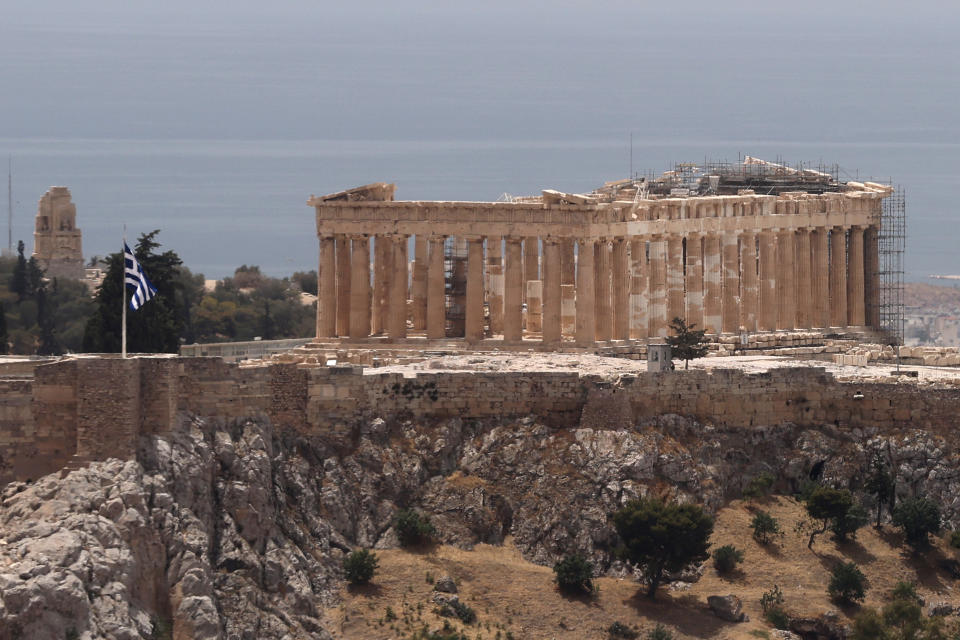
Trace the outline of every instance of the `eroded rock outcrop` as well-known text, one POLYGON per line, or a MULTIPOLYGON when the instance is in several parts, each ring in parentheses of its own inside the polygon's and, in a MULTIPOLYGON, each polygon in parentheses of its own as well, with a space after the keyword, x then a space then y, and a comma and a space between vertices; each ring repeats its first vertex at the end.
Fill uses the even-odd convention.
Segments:
POLYGON ((175 638, 325 638, 323 609, 336 602, 342 554, 353 547, 396 546, 390 521, 398 507, 413 506, 431 514, 442 541, 467 548, 478 542, 500 543, 508 534, 529 560, 549 565, 569 551, 585 552, 600 570, 621 573, 628 570, 612 557, 617 540, 608 515, 625 501, 652 492, 719 508, 759 471, 772 471, 781 489, 795 489, 811 478, 857 488, 875 448, 886 452, 900 472, 900 491, 926 494, 944 504, 947 518, 956 521, 960 497, 957 454, 941 439, 920 431, 887 436, 835 428, 803 429, 789 425, 743 429, 717 428, 674 416, 664 416, 629 429, 555 429, 529 419, 508 423, 450 420, 430 424, 377 420, 357 427, 350 442, 277 431, 263 419, 224 424, 194 420, 173 434, 141 438, 138 460, 94 463, 87 468, 47 476, 32 484, 12 483, 3 492, 0 516, 0 637, 47 638, 146 638, 170 625, 175 638))

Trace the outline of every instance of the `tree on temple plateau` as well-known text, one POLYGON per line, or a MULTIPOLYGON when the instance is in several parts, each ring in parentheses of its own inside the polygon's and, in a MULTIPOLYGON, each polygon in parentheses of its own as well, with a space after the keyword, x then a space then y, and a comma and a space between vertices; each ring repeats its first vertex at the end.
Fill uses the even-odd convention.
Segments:
POLYGON ((668 325, 675 335, 666 337, 666 343, 672 347, 672 355, 685 361, 685 369, 687 369, 690 360, 703 357, 708 353, 708 348, 704 343, 705 330, 694 330, 695 323, 687 324, 683 318, 675 317, 668 325))
MULTIPOLYGON (((174 251, 156 252, 160 245, 155 239, 160 230, 140 235, 134 250, 137 259, 157 291, 156 296, 138 310, 127 312, 128 351, 144 353, 177 352, 186 314, 182 308, 183 297, 178 290, 183 286, 178 276, 182 262, 174 251)), ((83 346, 86 352, 117 352, 121 351, 121 308, 123 261, 122 253, 118 252, 108 256, 106 274, 96 296, 96 307, 85 328, 83 346)))

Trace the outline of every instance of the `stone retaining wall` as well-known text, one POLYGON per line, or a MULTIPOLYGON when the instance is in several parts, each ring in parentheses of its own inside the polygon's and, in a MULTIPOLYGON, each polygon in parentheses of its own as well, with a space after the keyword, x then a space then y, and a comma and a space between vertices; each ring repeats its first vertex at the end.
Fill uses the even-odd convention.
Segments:
POLYGON ((467 372, 421 371, 413 375, 369 372, 350 366, 322 367, 287 364, 243 368, 215 358, 134 358, 124 360, 113 358, 82 358, 38 366, 33 379, 0 379, 0 485, 12 479, 35 478, 63 467, 71 461, 134 456, 139 434, 168 432, 189 415, 229 419, 264 413, 280 426, 348 443, 357 422, 376 417, 422 419, 455 417, 500 419, 532 415, 554 427, 628 428, 640 420, 667 413, 691 416, 705 423, 747 426, 789 422, 814 425, 828 423, 843 427, 875 427, 883 431, 914 427, 939 432, 952 431, 960 415, 960 389, 920 386, 915 383, 842 383, 817 367, 782 368, 755 375, 736 370, 696 370, 635 374, 614 380, 570 372, 467 372))

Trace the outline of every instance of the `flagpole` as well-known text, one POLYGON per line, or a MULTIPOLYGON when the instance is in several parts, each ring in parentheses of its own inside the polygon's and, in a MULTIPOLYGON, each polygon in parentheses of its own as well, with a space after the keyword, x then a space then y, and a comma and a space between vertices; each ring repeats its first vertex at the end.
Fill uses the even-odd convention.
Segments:
POLYGON ((126 226, 124 223, 123 230, 123 246, 121 252, 121 279, 122 301, 122 335, 121 339, 122 345, 122 358, 127 358, 127 314, 125 273, 126 269, 125 264, 126 260, 125 256, 126 252, 126 226))

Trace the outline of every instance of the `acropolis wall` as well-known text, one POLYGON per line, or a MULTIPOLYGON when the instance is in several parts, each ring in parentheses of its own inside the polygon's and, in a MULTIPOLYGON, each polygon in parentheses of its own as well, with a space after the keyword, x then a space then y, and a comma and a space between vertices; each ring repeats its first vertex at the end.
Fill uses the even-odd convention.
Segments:
POLYGON ((534 340, 550 345, 570 344, 588 348, 611 341, 663 339, 671 319, 679 316, 714 335, 813 329, 861 330, 878 326, 878 241, 882 200, 891 189, 874 183, 846 183, 833 192, 762 195, 745 188, 737 194, 681 197, 636 197, 626 200, 545 191, 543 196, 516 202, 457 202, 393 201, 394 185, 380 183, 309 200, 315 209, 319 243, 318 340, 388 341, 464 339, 468 342, 499 341, 506 346, 534 340), (457 289, 457 268, 464 270, 462 292, 457 289), (463 317, 460 325, 450 325, 453 313, 463 317))

